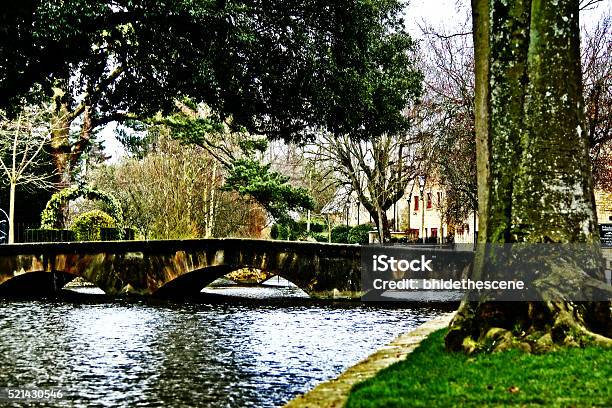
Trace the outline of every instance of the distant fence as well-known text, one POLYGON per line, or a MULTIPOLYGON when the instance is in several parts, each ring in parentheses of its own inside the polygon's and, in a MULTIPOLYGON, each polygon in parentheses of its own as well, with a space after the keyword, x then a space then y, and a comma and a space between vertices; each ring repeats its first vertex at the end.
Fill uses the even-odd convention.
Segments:
MULTIPOLYGON (((73 231, 68 229, 41 229, 39 224, 30 224, 18 223, 14 225, 15 231, 15 243, 55 242, 72 242, 77 241, 76 237, 73 231)), ((102 228, 100 231, 100 241, 128 240, 134 240, 135 236, 135 231, 130 228, 123 229, 123 237, 120 237, 121 230, 114 228, 102 228)), ((4 244, 8 242, 8 228, 0 225, 0 244, 4 244)))
MULTIPOLYGON (((13 226, 15 233, 15 243, 34 242, 63 242, 57 236, 58 239, 53 241, 30 241, 26 235, 26 231, 35 230, 40 228, 40 224, 30 224, 18 223, 13 226)), ((41 239, 44 237, 36 237, 41 239)))

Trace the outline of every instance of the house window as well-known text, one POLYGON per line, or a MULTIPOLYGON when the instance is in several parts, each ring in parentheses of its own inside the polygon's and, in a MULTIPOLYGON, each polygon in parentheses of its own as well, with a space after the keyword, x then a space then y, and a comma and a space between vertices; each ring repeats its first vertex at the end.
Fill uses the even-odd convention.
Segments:
POLYGON ((414 196, 414 211, 418 211, 419 209, 419 198, 418 196, 414 196))
POLYGON ((437 196, 438 204, 441 205, 442 203, 442 194, 441 192, 437 192, 437 196))
POLYGON ((432 197, 431 193, 427 193, 427 209, 431 209, 432 207, 432 197))
POLYGON ((438 236, 437 231, 438 233, 438 229, 436 228, 431 228, 431 237, 436 237, 438 236))

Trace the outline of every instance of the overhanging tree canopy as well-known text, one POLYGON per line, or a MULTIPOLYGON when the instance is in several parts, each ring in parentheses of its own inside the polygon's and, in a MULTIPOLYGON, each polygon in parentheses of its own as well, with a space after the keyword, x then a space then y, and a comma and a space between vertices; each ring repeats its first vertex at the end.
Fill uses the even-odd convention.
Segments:
POLYGON ((54 131, 51 138, 50 149, 58 185, 66 187, 72 184, 79 159, 92 143, 96 130, 110 122, 148 118, 158 113, 167 114, 174 110, 175 101, 188 97, 211 108, 213 121, 231 120, 234 128, 289 141, 300 141, 321 129, 365 139, 406 131, 410 123, 401 112, 418 92, 420 76, 411 63, 413 43, 406 33, 401 16, 402 4, 399 0, 342 0, 333 2, 292 0, 180 0, 165 2, 153 0, 71 0, 60 2, 48 0, 31 0, 7 5, 0 13, 0 27, 3 37, 0 47, 0 107, 18 111, 21 97, 52 97, 55 107, 54 131))
POLYGON ((406 128, 407 123, 401 114, 408 97, 405 82, 412 78, 388 77, 383 85, 377 82, 375 61, 401 59, 409 38, 404 35, 400 1, 395 0, 359 1, 246 0, 161 2, 153 0, 71 0, 62 2, 32 0, 6 5, 0 15, 3 40, 0 45, 0 106, 18 106, 19 96, 30 95, 33 87, 50 96, 54 87, 56 98, 75 116, 86 115, 89 128, 135 115, 148 117, 160 111, 168 114, 174 107, 174 98, 186 95, 213 108, 220 118, 232 117, 237 126, 246 126, 250 132, 288 139, 298 138, 305 130, 324 125, 335 131, 363 136, 406 128), (389 38, 381 48, 375 43, 383 36, 389 38))

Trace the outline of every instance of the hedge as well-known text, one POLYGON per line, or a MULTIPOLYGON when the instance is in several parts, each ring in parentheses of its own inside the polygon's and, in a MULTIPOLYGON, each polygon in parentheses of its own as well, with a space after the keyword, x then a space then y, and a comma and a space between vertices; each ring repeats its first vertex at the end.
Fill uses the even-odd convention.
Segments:
POLYGON ((369 232, 373 230, 373 226, 369 224, 361 224, 353 227, 348 233, 347 238, 347 242, 351 244, 367 244, 369 241, 369 232))
POLYGON ((272 239, 285 240, 301 240, 306 239, 309 235, 312 236, 326 231, 326 225, 322 220, 312 219, 310 225, 310 235, 307 230, 307 220, 291 221, 283 223, 279 223, 272 225, 270 235, 272 239))
POLYGON ((331 242, 336 243, 348 243, 348 235, 352 227, 344 225, 339 225, 334 227, 333 227, 331 231, 331 242))

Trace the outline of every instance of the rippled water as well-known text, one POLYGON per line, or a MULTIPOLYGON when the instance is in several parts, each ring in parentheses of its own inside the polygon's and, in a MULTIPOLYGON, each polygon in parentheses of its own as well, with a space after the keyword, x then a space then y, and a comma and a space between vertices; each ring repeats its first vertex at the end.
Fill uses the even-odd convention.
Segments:
POLYGON ((299 296, 299 288, 216 288, 208 292, 255 297, 259 300, 244 300, 205 295, 189 302, 114 300, 94 296, 51 300, 0 300, 0 387, 63 387, 69 395, 46 406, 171 407, 191 406, 208 407, 257 407, 278 406, 319 383, 334 377, 398 335, 439 314, 439 310, 428 308, 418 309, 345 302, 316 302, 302 299, 268 300, 260 298, 283 296, 299 296))

